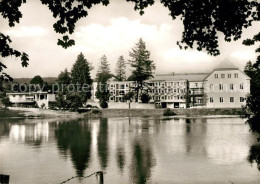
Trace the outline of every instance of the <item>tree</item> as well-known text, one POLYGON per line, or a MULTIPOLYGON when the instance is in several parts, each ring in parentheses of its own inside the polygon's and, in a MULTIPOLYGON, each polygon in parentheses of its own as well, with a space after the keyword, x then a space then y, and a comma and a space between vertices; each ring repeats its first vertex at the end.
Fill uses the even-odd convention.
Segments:
POLYGON ((103 108, 107 108, 108 105, 107 104, 110 95, 108 89, 107 82, 112 76, 112 74, 110 72, 109 64, 105 55, 103 55, 100 60, 100 65, 96 75, 97 83, 98 83, 96 95, 97 99, 99 99, 100 106, 103 108))
POLYGON ((148 93, 142 93, 140 97, 142 103, 148 103, 149 102, 151 98, 148 93))
POLYGON ((100 60, 100 65, 99 67, 96 75, 96 79, 98 80, 100 75, 109 75, 110 77, 111 73, 110 70, 110 66, 108 62, 107 57, 104 55, 103 55, 100 60))
POLYGON ((2 104, 6 107, 5 108, 11 105, 11 104, 10 100, 8 96, 6 96, 2 98, 1 100, 2 104))
POLYGON ((139 95, 139 90, 142 90, 145 83, 143 82, 153 77, 153 74, 152 74, 155 69, 155 65, 153 61, 153 60, 150 59, 150 50, 149 52, 146 48, 145 42, 140 38, 139 42, 133 47, 131 52, 129 52, 129 56, 131 57, 131 60, 129 60, 130 64, 133 69, 131 77, 132 80, 136 82, 135 93, 136 91, 136 102, 138 102, 138 97, 139 99, 138 93, 139 95))
MULTIPOLYGON (((260 21, 260 3, 256 0, 173 0, 161 0, 160 2, 169 10, 169 14, 174 21, 179 16, 183 22, 184 28, 181 41, 177 42, 181 49, 184 48, 184 49, 196 47, 197 50, 205 50, 210 54, 215 56, 220 54, 218 47, 218 31, 224 34, 225 41, 238 40, 241 36, 243 28, 247 28, 252 25, 252 21, 260 21)), ((41 0, 42 4, 47 6, 52 13, 56 21, 53 26, 55 32, 61 34, 62 38, 56 43, 64 48, 67 48, 75 44, 74 40, 70 39, 68 35, 72 35, 75 29, 75 25, 81 18, 85 17, 89 14, 88 10, 92 8, 93 5, 101 4, 107 6, 110 1, 106 0, 86 1, 80 0, 57 0, 53 1, 47 0, 41 0)), ((20 9, 21 5, 27 2, 26 0, 17 0, 13 1, 5 0, 0 1, 0 12, 3 18, 8 19, 10 27, 14 27, 15 23, 19 23, 22 16, 20 9)), ((14 49, 9 46, 12 41, 9 36, 0 33, 0 54, 3 58, 11 56, 14 56, 21 59, 22 65, 26 67, 28 64, 29 56, 25 53, 14 49)), ((156 0, 149 0, 145 1, 141 0, 125 0, 128 2, 133 2, 135 11, 139 11, 140 15, 144 15, 144 9, 154 4, 156 0)), ((2 71, 7 67, 1 61, 0 66, 0 77, 3 78, 12 79, 12 77, 2 71)))
POLYGON ((77 85, 77 89, 82 99, 83 103, 85 103, 91 96, 91 86, 93 81, 91 78, 91 77, 90 73, 93 68, 89 62, 87 60, 82 53, 80 53, 77 58, 77 59, 72 68, 71 73, 71 80, 72 84, 77 85))
POLYGON ((35 84, 40 86, 41 88, 43 86, 44 82, 41 76, 38 75, 34 77, 30 82, 30 84, 35 84))
POLYGON ((128 101, 132 102, 132 100, 134 97, 134 92, 131 91, 127 93, 123 96, 123 101, 128 101))
POLYGON ((71 78, 70 74, 67 69, 67 68, 59 74, 58 77, 57 81, 59 85, 69 85, 71 82, 71 78))
POLYGON ((126 80, 126 64, 123 56, 120 56, 118 59, 116 66, 116 72, 115 70, 116 75, 117 76, 115 76, 118 81, 122 81, 126 80))
MULTIPOLYGON (((260 56, 259 54, 256 61, 253 65, 250 60, 246 65, 244 71, 251 79, 250 83, 250 93, 246 99, 246 106, 242 109, 244 109, 244 113, 243 117, 244 117, 248 118, 247 123, 249 124, 250 128, 253 132, 257 132, 260 136, 260 126, 259 122, 260 116, 260 105, 259 107, 260 101, 260 56)), ((248 46, 253 45, 260 41, 260 31, 259 33, 255 35, 252 39, 247 39, 242 43, 248 46)), ((260 53, 260 44, 259 46, 255 51, 256 53, 260 53)), ((258 141, 260 141, 260 137, 259 135, 258 141)))
POLYGON ((28 90, 32 91, 41 90, 44 90, 45 84, 41 76, 38 75, 34 77, 30 82, 30 84, 32 84, 35 86, 29 86, 32 88, 28 90))

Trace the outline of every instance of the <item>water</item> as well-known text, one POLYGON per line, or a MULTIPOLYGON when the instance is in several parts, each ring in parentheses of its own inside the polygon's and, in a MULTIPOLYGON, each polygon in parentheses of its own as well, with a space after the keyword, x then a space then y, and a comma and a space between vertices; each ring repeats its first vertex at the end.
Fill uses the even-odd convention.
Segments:
MULTIPOLYGON (((195 183, 201 184, 205 183, 256 183, 260 183, 260 173, 254 159, 259 160, 258 152, 250 147, 256 143, 256 136, 249 132, 248 126, 244 124, 244 120, 237 118, 222 118, 218 119, 210 118, 191 119, 135 118, 115 118, 101 119, 96 119, 56 121, 42 120, 1 120, 0 125, 0 174, 10 174, 10 183, 28 184, 49 183, 57 184, 73 176, 84 176, 100 170, 104 171, 104 183, 172 183, 176 184, 195 183), (247 160, 250 156, 252 164, 247 160)), ((77 178, 72 180, 67 183, 95 183, 97 179, 93 176, 85 179, 77 178)))

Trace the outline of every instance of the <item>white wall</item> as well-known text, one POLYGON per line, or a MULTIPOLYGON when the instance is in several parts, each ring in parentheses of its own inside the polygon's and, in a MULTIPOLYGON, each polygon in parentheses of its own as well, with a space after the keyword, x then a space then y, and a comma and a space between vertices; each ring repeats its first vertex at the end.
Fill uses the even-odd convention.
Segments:
POLYGON ((240 102, 240 97, 244 97, 245 98, 250 92, 250 82, 249 78, 245 74, 238 70, 218 70, 216 71, 215 71, 206 79, 204 89, 205 94, 206 92, 207 100, 207 104, 206 106, 210 108, 227 108, 231 107, 235 108, 239 108, 243 105, 245 105, 245 100, 244 102, 240 102), (223 86, 223 90, 219 90, 219 86, 221 83, 223 86), (230 97, 234 97, 234 102, 230 102, 230 97), (214 101, 212 104, 210 101, 210 97, 212 97, 214 101), (239 74, 238 75, 238 79, 234 77, 235 73, 239 74), (223 103, 220 102, 220 97, 223 97, 223 103), (225 78, 221 78, 221 74, 225 74, 225 78), (233 85, 233 90, 229 88, 232 83, 233 85), (240 89, 240 84, 243 84, 243 89, 240 89), (218 74, 218 78, 215 78, 215 74, 218 74), (231 78, 228 78, 228 74, 231 74, 231 78))

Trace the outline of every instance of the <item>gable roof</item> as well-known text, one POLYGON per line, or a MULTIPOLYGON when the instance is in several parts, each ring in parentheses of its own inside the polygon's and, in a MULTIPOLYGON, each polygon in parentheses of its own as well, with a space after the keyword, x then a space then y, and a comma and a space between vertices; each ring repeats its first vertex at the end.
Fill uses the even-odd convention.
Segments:
POLYGON ((218 66, 213 69, 214 70, 232 70, 230 69, 234 70, 236 70, 240 69, 236 66, 230 61, 226 59, 227 60, 222 61, 218 66))

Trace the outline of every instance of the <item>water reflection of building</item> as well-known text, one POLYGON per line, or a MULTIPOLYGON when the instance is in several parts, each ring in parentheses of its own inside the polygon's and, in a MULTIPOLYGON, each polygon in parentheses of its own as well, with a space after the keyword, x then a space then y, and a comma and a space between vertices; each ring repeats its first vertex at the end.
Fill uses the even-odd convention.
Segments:
POLYGON ((251 136, 248 132, 248 127, 244 126, 244 120, 233 119, 225 119, 225 122, 229 121, 229 124, 224 124, 218 119, 208 119, 208 127, 210 126, 207 131, 207 137, 205 147, 207 150, 207 155, 211 161, 217 164, 228 164, 239 163, 245 160, 248 154, 248 146, 251 141, 251 136), (235 132, 239 132, 239 134, 233 133, 235 132))
POLYGON ((49 123, 47 122, 43 123, 27 124, 12 124, 10 128, 9 138, 11 141, 18 142, 24 142, 28 144, 36 145, 40 145, 42 141, 48 141, 49 135, 49 123))

